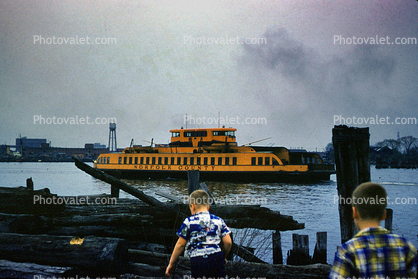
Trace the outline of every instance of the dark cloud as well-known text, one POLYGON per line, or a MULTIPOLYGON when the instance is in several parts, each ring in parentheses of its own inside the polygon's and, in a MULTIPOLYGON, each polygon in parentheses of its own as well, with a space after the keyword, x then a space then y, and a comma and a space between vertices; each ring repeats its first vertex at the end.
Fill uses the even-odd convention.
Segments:
MULTIPOLYGON (((276 115, 280 126, 296 133, 303 134, 313 127, 318 127, 323 131, 332 127, 333 115, 353 116, 386 115, 390 113, 399 115, 406 112, 413 116, 415 112, 404 107, 393 107, 393 91, 405 86, 398 76, 407 69, 399 63, 399 59, 387 46, 366 44, 351 45, 341 53, 326 57, 298 40, 283 28, 268 29, 263 36, 267 38, 267 45, 243 45, 244 52, 239 61, 241 69, 250 81, 246 83, 252 90, 242 90, 250 95, 257 94, 257 100, 263 102, 269 114, 276 115), (327 123, 332 125, 323 125, 327 123)), ((403 98, 409 98, 411 92, 402 92, 403 98)), ((410 100, 415 104, 417 100, 410 100)))

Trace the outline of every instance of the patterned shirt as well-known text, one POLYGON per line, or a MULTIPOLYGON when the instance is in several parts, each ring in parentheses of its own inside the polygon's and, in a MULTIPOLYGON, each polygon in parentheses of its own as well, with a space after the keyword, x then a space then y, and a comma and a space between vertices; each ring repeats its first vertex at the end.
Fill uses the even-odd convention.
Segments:
POLYGON ((195 214, 185 219, 177 233, 178 236, 184 238, 187 242, 185 249, 185 256, 193 257, 210 255, 221 251, 220 244, 222 238, 231 232, 222 219, 206 211, 195 214))
POLYGON ((338 250, 329 277, 330 279, 355 278, 416 278, 417 266, 417 251, 413 244, 404 238, 394 234, 390 234, 389 231, 381 227, 370 227, 362 230, 352 239, 343 244, 338 250))

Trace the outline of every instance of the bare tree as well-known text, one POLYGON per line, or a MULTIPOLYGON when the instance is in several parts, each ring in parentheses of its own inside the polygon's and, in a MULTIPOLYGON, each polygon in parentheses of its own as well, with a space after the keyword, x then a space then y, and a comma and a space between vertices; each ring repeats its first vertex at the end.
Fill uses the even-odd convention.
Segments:
POLYGON ((406 136, 404 137, 403 137, 398 140, 399 142, 400 147, 403 148, 405 154, 409 154, 410 152, 413 148, 418 146, 418 139, 412 136, 406 136))

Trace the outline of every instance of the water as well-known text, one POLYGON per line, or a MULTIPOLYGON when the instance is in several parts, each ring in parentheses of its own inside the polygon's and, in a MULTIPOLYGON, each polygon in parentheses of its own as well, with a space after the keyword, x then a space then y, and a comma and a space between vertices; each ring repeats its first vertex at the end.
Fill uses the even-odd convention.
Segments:
MULTIPOLYGON (((334 174, 330 181, 323 183, 294 185, 283 183, 257 183, 243 184, 212 182, 205 182, 215 198, 222 198, 226 201, 231 198, 238 199, 242 202, 254 202, 261 203, 270 209, 280 211, 283 215, 292 215, 297 222, 305 223, 305 229, 301 230, 281 232, 284 257, 286 260, 286 253, 291 247, 292 233, 305 234, 309 235, 310 243, 310 252, 312 256, 317 231, 328 231, 328 263, 332 262, 337 245, 340 245, 340 234, 338 210, 336 178, 334 174)), ((12 187, 25 185, 26 178, 32 177, 35 189, 48 188, 54 193, 60 195, 88 195, 110 193, 110 186, 77 169, 73 163, 0 163, 0 186, 12 187)), ((390 203, 397 201, 398 204, 391 204, 388 206, 394 210, 393 221, 393 232, 406 237, 418 248, 418 170, 398 169, 382 169, 378 170, 372 167, 371 171, 372 181, 382 184, 387 190, 390 203)), ((265 231, 250 229, 234 230, 234 241, 244 245, 256 248, 256 255, 268 262, 272 262, 271 239, 271 231, 265 231)), ((148 181, 126 180, 129 184, 134 185, 146 193, 164 201, 166 200, 154 193, 161 192, 184 198, 187 194, 187 181, 148 181)), ((121 192, 121 197, 132 198, 129 194, 121 192)))

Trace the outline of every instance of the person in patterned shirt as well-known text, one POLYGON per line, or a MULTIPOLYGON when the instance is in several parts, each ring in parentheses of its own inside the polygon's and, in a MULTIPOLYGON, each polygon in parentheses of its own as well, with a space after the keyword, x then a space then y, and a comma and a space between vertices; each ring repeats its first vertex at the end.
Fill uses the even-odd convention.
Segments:
POLYGON ((209 213, 210 196, 205 191, 201 190, 197 190, 192 192, 189 198, 189 205, 192 215, 185 219, 177 233, 179 237, 172 254, 169 264, 166 269, 166 276, 170 276, 174 269, 177 261, 179 257, 184 251, 186 256, 190 257, 191 271, 192 278, 204 277, 219 278, 225 277, 225 268, 226 258, 232 246, 232 242, 229 229, 223 220, 217 216, 209 213))
POLYGON ((329 275, 329 279, 367 278, 382 278, 386 279, 399 278, 416 278, 417 274, 417 251, 413 244, 405 238, 391 233, 380 226, 380 221, 386 219, 386 214, 387 196, 386 191, 380 184, 368 182, 360 185, 356 188, 352 195, 353 213, 354 222, 359 231, 353 238, 342 245, 337 252, 329 275))

